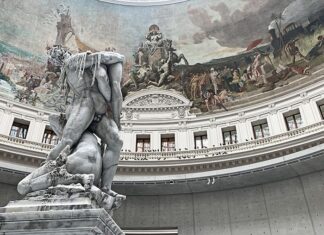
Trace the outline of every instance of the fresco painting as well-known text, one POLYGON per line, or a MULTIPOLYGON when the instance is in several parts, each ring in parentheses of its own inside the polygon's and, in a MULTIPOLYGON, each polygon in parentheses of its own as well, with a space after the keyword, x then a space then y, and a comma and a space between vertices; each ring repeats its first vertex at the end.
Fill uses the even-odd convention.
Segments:
POLYGON ((181 93, 193 102, 192 112, 210 112, 230 109, 231 103, 256 94, 264 94, 279 87, 286 86, 291 82, 311 74, 322 67, 324 62, 324 2, 320 0, 234 0, 229 2, 220 0, 191 0, 178 4, 155 7, 131 7, 115 5, 93 0, 45 1, 27 0, 23 2, 4 0, 0 3, 0 95, 33 105, 62 110, 64 91, 61 84, 60 71, 66 53, 106 51, 116 51, 126 55, 124 74, 123 92, 125 96, 143 89, 171 89, 181 93))

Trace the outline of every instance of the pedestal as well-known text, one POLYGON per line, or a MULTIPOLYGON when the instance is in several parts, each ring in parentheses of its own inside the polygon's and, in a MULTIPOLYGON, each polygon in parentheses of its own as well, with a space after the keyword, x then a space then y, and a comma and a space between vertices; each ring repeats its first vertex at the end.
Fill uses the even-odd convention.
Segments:
POLYGON ((0 208, 0 234, 11 235, 28 234, 39 235, 37 234, 48 235, 86 235, 90 234, 119 235, 124 235, 123 232, 104 208, 100 208, 95 201, 87 194, 76 194, 68 196, 70 198, 61 198, 56 195, 50 196, 49 197, 43 196, 14 201, 10 202, 7 206, 0 208))

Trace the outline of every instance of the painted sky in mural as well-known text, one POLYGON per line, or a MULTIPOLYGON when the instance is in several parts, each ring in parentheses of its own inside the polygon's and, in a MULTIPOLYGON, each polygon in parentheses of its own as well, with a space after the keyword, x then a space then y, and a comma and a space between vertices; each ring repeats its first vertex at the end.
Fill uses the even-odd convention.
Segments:
MULTIPOLYGON (((0 5, 0 40, 37 55, 44 55, 46 45, 53 44, 56 36, 57 8, 69 8, 75 33, 82 41, 92 48, 102 50, 111 46, 127 56, 131 57, 138 44, 142 41, 151 24, 159 25, 162 33, 168 38, 172 39, 178 51, 184 53, 191 64, 200 62, 206 62, 212 59, 236 54, 244 51, 251 41, 261 38, 267 43, 268 37, 267 29, 271 21, 271 15, 283 12, 283 21, 286 25, 291 22, 302 21, 306 19, 308 15, 324 6, 324 1, 320 0, 234 0, 230 1, 212 0, 193 0, 179 4, 154 7, 133 7, 121 6, 90 0, 67 0, 63 1, 35 0, 16 1, 8 0, 1 0, 0 5)), ((70 47, 74 45, 72 38, 70 47)))
POLYGON ((192 112, 211 112, 221 109, 227 110, 238 102, 244 103, 251 95, 262 94, 290 84, 297 78, 311 79, 312 73, 318 70, 324 61, 324 0, 192 0, 172 5, 140 7, 115 5, 95 0, 27 0, 23 1, 13 0, 0 0, 0 96, 7 96, 24 103, 62 110, 65 93, 61 89, 60 71, 66 53, 93 51, 116 51, 126 56, 122 83, 124 96, 145 89, 166 89, 176 91, 193 101, 192 112))

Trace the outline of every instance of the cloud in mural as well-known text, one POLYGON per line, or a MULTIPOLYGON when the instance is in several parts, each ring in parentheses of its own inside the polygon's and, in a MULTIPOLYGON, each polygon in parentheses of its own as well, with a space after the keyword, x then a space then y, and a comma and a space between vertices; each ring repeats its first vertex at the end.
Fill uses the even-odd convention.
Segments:
MULTIPOLYGON (((322 0, 296 0, 290 4, 283 10, 282 15, 282 27, 284 27, 289 24, 295 22, 293 23, 298 23, 298 22, 302 23, 307 20, 309 16, 319 11, 324 8, 324 1, 322 0)), ((269 28, 275 28, 275 22, 271 22, 269 26, 269 28)))
POLYGON ((201 44, 205 39, 216 40, 222 47, 245 47, 252 41, 260 37, 267 38, 267 29, 271 20, 271 14, 280 14, 284 8, 283 16, 290 21, 296 21, 302 18, 306 18, 316 10, 324 7, 324 0, 268 0, 264 1, 258 0, 243 0, 244 6, 240 9, 232 10, 228 3, 222 2, 215 5, 210 5, 205 8, 201 7, 193 7, 189 6, 187 10, 191 21, 194 25, 200 28, 200 32, 194 32, 192 38, 195 44, 201 44), (219 17, 215 19, 214 14, 210 14, 210 10, 216 13, 219 17))

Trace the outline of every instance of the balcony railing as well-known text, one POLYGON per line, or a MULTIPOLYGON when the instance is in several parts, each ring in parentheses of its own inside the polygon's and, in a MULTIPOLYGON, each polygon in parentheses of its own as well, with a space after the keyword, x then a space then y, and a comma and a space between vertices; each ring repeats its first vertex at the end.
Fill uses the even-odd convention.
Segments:
MULTIPOLYGON (((190 150, 166 152, 121 152, 121 161, 147 161, 180 160, 200 158, 217 157, 217 156, 222 157, 232 154, 250 151, 281 144, 317 133, 324 133, 324 121, 322 121, 317 123, 293 130, 280 134, 264 138, 233 144, 210 148, 190 150)), ((41 143, 18 138, 0 134, 0 145, 2 144, 28 150, 40 152, 44 153, 44 157, 54 146, 49 144, 41 143)))
POLYGON ((322 121, 317 123, 307 126, 276 135, 260 139, 253 140, 240 143, 233 144, 216 147, 199 149, 191 150, 178 151, 168 152, 143 152, 139 153, 135 152, 122 152, 121 156, 121 160, 137 160, 141 161, 150 160, 152 161, 157 160, 176 160, 187 159, 204 158, 221 156, 254 150, 272 146, 274 145, 283 143, 316 133, 320 133, 324 131, 324 121, 322 121))
POLYGON ((54 147, 53 145, 42 143, 31 141, 24 139, 0 134, 0 144, 5 144, 19 148, 41 152, 47 153, 48 152, 54 147))

